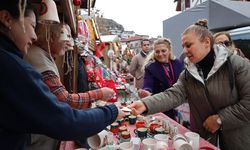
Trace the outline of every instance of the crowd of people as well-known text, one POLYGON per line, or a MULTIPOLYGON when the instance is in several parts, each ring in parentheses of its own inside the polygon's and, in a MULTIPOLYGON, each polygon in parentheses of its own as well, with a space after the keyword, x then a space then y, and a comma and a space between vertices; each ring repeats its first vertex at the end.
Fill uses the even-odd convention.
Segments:
MULTIPOLYGON (((67 24, 51 24, 48 32, 51 37, 47 40, 46 25, 36 23, 36 16, 31 6, 22 0, 0 1, 0 61, 1 67, 0 72, 1 76, 0 83, 1 96, 0 107, 1 111, 0 132, 0 144, 2 149, 30 149, 34 150, 45 149, 49 150, 58 149, 58 143, 63 140, 82 141, 104 129, 112 123, 125 115, 118 106, 111 104, 102 107, 90 108, 92 102, 101 99, 105 101, 113 96, 114 91, 106 87, 81 93, 69 93, 60 80, 60 75, 54 59, 57 55, 64 55, 70 43, 70 38, 62 39, 60 35, 67 24)), ((200 19, 194 24, 187 27, 181 36, 184 56, 183 62, 174 55, 170 39, 164 38, 159 38, 152 43, 149 39, 142 39, 141 44, 141 51, 132 58, 128 72, 135 78, 135 86, 141 99, 134 102, 128 106, 134 115, 143 114, 151 114, 159 112, 163 112, 174 120, 176 117, 176 107, 184 103, 188 103, 190 107, 191 125, 190 130, 199 133, 201 137, 223 150, 245 150, 250 144, 250 128, 249 123, 250 117, 250 96, 248 92, 250 88, 250 66, 249 61, 239 49, 235 47, 230 35, 226 32, 220 32, 213 35, 208 28, 206 19, 200 19)), ((68 31, 69 37, 72 32, 68 31)))

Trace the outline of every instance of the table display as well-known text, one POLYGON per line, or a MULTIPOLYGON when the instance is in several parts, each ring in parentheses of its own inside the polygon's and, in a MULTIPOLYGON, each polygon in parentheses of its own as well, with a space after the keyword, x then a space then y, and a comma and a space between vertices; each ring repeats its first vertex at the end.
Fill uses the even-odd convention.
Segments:
MULTIPOLYGON (((136 122, 135 119, 136 117, 132 115, 126 115, 126 117, 114 123, 109 127, 108 126, 108 131, 112 132, 113 140, 107 140, 110 139, 110 135, 106 137, 106 146, 97 149, 106 150, 104 149, 111 150, 121 149, 136 150, 149 150, 147 149, 156 150, 171 150, 178 149, 193 150, 191 149, 198 150, 215 150, 219 149, 202 138, 199 137, 199 134, 190 131, 186 128, 176 122, 164 114, 162 113, 158 113, 153 115, 147 116, 137 116, 136 122)), ((100 141, 103 141, 101 138, 100 141)), ((103 146, 103 142, 101 143, 103 146)))

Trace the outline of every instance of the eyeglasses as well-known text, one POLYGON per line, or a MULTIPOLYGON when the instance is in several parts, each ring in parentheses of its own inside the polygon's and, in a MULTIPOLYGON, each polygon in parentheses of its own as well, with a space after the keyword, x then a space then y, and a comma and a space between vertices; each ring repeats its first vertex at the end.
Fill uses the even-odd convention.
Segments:
POLYGON ((222 41, 224 42, 219 42, 216 44, 223 44, 227 47, 232 46, 232 41, 222 41))

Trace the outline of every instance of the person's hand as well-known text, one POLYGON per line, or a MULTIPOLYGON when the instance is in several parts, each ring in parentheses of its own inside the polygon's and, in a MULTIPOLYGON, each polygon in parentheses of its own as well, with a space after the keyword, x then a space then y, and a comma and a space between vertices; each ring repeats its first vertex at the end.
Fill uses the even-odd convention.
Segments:
POLYGON ((140 101, 136 101, 131 104, 128 106, 126 106, 132 110, 132 112, 131 113, 136 116, 143 113, 145 111, 146 111, 147 108, 146 107, 143 102, 139 100, 140 101))
POLYGON ((113 97, 115 93, 113 89, 107 87, 103 87, 102 89, 101 87, 101 90, 103 94, 102 100, 105 101, 106 101, 113 97))
POLYGON ((148 91, 143 89, 139 89, 138 92, 138 96, 139 94, 140 98, 143 98, 151 95, 153 94, 148 91))
POLYGON ((211 116, 210 116, 204 121, 203 126, 206 130, 212 133, 215 133, 220 127, 221 126, 217 123, 217 119, 220 117, 217 115, 213 115, 211 116))
POLYGON ((124 116, 125 118, 125 113, 118 107, 117 106, 118 112, 118 117, 117 115, 116 121, 122 119, 124 116))

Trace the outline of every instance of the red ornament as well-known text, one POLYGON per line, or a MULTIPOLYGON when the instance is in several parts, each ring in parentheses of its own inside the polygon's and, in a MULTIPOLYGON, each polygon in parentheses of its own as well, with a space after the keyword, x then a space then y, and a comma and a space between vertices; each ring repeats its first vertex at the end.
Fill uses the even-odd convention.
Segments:
POLYGON ((102 51, 105 47, 105 44, 106 43, 102 42, 100 44, 100 48, 102 51))
POLYGON ((48 9, 48 7, 46 3, 43 1, 45 0, 43 0, 40 5, 39 12, 40 16, 41 16, 47 13, 48 9))
POLYGON ((81 4, 81 0, 73 0, 73 4, 76 6, 80 6, 81 4))

